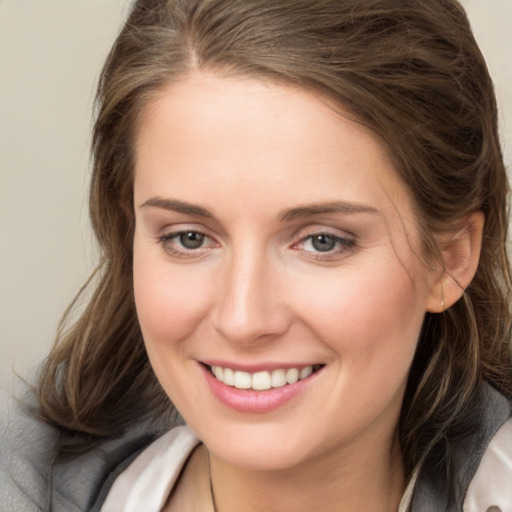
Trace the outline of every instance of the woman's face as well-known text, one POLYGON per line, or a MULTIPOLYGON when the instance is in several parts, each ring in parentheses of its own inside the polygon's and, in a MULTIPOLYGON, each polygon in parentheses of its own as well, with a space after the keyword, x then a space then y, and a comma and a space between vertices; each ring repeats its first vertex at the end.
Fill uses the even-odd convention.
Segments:
POLYGON ((163 89, 145 110, 136 139, 134 271, 135 296, 138 315, 149 357, 160 383, 192 429, 217 457, 238 466, 281 470, 320 457, 386 449, 393 442, 407 378, 425 312, 441 302, 436 273, 421 263, 417 224, 411 199, 378 138, 365 128, 335 113, 325 100, 302 90, 253 80, 196 73, 163 89))

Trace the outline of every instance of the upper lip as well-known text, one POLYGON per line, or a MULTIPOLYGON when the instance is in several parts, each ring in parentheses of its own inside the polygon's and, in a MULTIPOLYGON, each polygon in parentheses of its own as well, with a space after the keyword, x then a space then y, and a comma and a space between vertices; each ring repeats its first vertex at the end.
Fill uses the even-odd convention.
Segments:
POLYGON ((202 360, 200 362, 205 365, 212 367, 213 366, 218 366, 224 368, 229 368, 236 371, 242 371, 250 373, 254 373, 262 371, 271 371, 279 369, 299 368, 299 369, 310 366, 324 365, 323 363, 313 362, 265 362, 250 364, 243 364, 235 362, 210 359, 202 360))

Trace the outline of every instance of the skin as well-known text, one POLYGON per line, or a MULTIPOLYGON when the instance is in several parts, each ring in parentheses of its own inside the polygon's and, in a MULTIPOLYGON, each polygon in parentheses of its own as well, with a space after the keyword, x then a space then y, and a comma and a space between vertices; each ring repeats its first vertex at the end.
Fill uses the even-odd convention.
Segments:
MULTIPOLYGON (((442 298, 440 271, 423 264, 413 204, 377 135, 339 114, 319 96, 291 87, 249 79, 194 72, 161 90, 146 108, 137 133, 134 192, 136 224, 134 243, 134 284, 137 312, 151 364, 164 390, 210 452, 212 477, 218 510, 371 511, 396 511, 406 483, 396 431, 408 373, 426 311, 439 311, 442 298), (243 365, 281 363, 325 365, 308 387, 280 408, 260 414, 239 412, 221 403, 208 388, 200 362, 214 358, 243 365), (206 235, 197 250, 181 245, 179 232, 198 232, 206 235), (310 237, 324 233, 336 241, 331 251, 319 252, 310 237), (318 213, 303 206, 331 204, 342 202, 342 211, 318 213), (171 200, 202 208, 177 211, 171 200)), ((206 450, 196 450, 168 507, 172 510, 210 510, 206 450), (191 499, 195 487, 202 490, 191 499)))

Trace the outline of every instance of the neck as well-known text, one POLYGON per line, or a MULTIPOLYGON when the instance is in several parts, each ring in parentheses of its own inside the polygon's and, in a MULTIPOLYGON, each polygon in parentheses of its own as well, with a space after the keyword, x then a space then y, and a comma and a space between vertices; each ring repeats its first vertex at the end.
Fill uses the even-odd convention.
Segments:
POLYGON ((400 448, 397 439, 393 439, 390 449, 383 451, 365 450, 364 455, 360 451, 340 450, 332 451, 320 458, 313 457, 290 469, 268 471, 252 470, 233 466, 211 455, 210 462, 212 489, 217 512, 232 510, 244 510, 244 512, 280 512, 284 510, 293 510, 297 512, 354 512, 396 512, 405 486, 405 478, 400 448))

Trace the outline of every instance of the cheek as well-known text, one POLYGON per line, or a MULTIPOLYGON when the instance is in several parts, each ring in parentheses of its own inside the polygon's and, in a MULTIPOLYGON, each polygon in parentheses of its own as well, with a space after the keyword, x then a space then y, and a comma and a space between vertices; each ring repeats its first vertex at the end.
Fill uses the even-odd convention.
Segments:
POLYGON ((331 351, 335 370, 332 374, 331 393, 317 410, 318 415, 322 414, 322 408, 328 407, 342 415, 343 422, 353 422, 354 431, 362 428, 363 424, 369 424, 391 404, 390 412, 399 410, 409 371, 414 355, 425 312, 421 290, 413 283, 405 269, 399 265, 383 265, 373 271, 357 271, 354 267, 342 279, 325 282, 324 286, 313 288, 307 299, 309 310, 302 306, 302 311, 308 311, 308 316, 304 317, 309 327, 331 351), (347 417, 347 411, 353 412, 347 417))
POLYGON ((207 309, 207 301, 211 293, 208 284, 208 279, 203 279, 197 268, 194 272, 186 270, 186 264, 176 269, 175 266, 156 261, 134 250, 134 291, 137 314, 145 342, 149 351, 151 346, 162 344, 171 344, 188 337, 201 321, 207 309))
POLYGON ((358 269, 352 267, 342 276, 308 287, 308 294, 296 294, 306 297, 303 305, 299 306, 301 310, 307 312, 306 322, 320 335, 324 342, 341 355, 344 361, 354 360, 366 365, 394 360, 401 359, 408 361, 412 358, 425 313, 424 300, 424 291, 421 285, 416 286, 401 263, 383 260, 380 265, 358 269))

